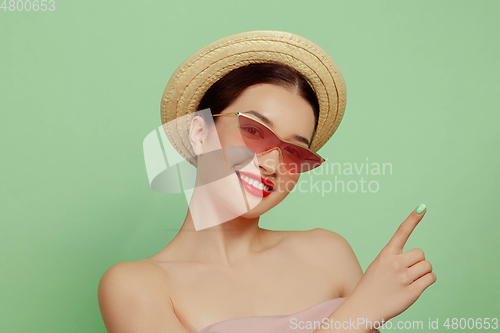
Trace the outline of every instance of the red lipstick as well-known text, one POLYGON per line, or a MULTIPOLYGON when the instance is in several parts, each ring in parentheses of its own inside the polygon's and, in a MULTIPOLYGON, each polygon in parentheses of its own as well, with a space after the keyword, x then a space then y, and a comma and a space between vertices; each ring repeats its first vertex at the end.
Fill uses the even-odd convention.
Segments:
POLYGON ((266 197, 274 191, 275 186, 273 182, 258 175, 243 171, 235 171, 238 177, 245 190, 251 194, 258 197, 266 197), (264 185, 269 189, 264 188, 260 189, 254 186, 257 181, 257 187, 258 186, 263 186, 258 184, 258 183, 262 183, 264 185))

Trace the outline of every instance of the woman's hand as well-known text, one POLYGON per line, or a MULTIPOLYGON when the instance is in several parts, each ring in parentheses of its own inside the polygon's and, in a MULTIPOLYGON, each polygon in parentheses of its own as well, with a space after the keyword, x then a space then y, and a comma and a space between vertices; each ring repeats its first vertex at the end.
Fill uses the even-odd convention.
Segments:
POLYGON ((385 247, 369 266, 354 290, 353 294, 374 317, 386 321, 402 313, 418 299, 424 290, 436 281, 436 277, 432 270, 431 264, 425 259, 423 250, 417 248, 403 253, 404 246, 413 231, 425 214, 426 210, 418 215, 415 210, 408 216, 385 247))

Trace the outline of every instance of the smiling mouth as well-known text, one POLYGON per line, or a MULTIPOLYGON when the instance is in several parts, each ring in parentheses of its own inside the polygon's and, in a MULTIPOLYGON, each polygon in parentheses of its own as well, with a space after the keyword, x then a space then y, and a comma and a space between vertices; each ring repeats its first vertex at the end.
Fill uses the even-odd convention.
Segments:
POLYGON ((253 194, 260 197, 261 196, 265 197, 274 191, 274 185, 271 181, 255 175, 244 172, 235 171, 243 186, 253 194), (260 177, 261 181, 257 180, 256 177, 260 177))
POLYGON ((260 190, 272 191, 271 190, 267 185, 266 185, 256 180, 241 174, 240 173, 240 178, 247 182, 247 183, 260 190))

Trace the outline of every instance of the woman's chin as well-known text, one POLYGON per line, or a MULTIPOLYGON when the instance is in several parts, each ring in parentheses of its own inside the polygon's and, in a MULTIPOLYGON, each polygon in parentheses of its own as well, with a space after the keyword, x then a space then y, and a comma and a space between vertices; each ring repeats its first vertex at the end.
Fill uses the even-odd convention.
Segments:
POLYGON ((272 209, 277 206, 279 202, 280 202, 285 198, 283 197, 280 201, 270 200, 272 198, 263 198, 260 202, 255 205, 249 210, 244 214, 240 216, 246 218, 255 218, 259 217, 272 209))

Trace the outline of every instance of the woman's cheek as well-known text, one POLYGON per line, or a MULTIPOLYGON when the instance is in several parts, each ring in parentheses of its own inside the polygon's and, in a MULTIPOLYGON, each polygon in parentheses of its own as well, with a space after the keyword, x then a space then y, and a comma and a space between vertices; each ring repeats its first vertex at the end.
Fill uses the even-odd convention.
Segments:
POLYGON ((278 185, 279 189, 280 192, 286 194, 290 193, 298 182, 298 177, 294 177, 288 178, 288 177, 281 180, 280 180, 278 185))

